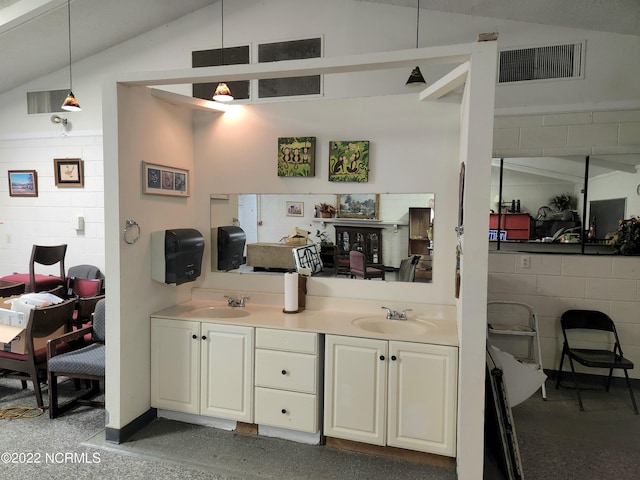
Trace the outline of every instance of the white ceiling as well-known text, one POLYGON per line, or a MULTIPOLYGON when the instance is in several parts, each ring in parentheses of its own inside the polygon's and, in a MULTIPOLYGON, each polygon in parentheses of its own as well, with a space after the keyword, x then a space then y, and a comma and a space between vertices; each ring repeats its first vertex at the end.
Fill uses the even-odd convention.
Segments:
MULTIPOLYGON (((0 77, 0 94, 29 81, 65 67, 68 63, 67 11, 66 0, 0 0, 0 63, 3 67, 0 77)), ((474 15, 629 34, 640 35, 640 0, 420 0, 421 8, 474 15)), ((90 56, 218 1, 214 0, 75 0, 71 2, 72 52, 74 62, 90 56)), ((357 0, 416 7, 419 0, 357 0)))

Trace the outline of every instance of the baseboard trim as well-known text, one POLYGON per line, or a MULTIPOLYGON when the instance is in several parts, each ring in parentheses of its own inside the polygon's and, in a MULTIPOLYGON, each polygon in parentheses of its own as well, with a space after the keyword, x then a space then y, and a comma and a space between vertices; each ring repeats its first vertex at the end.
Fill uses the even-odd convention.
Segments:
POLYGON ((157 416, 157 409, 151 408, 129 423, 120 429, 107 427, 105 430, 105 439, 107 442, 119 444, 127 442, 134 434, 153 421, 157 416))

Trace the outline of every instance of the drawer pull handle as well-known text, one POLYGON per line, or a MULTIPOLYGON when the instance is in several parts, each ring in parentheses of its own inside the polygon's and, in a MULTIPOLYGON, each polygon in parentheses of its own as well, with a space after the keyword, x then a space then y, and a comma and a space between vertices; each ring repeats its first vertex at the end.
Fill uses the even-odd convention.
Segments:
POLYGON ((281 372, 282 375, 286 375, 287 373, 287 371, 283 369, 281 372))
POLYGON ((193 339, 197 339, 197 335, 195 334, 193 334, 192 337, 193 339))
POLYGON ((287 413, 286 409, 282 409, 281 412, 282 414, 286 414, 287 413))
POLYGON ((391 360, 394 361, 398 360, 397 359, 397 358, 394 354, 392 357, 391 355, 391 360))
POLYGON ((385 359, 385 356, 383 355, 382 355, 378 358, 382 361, 386 360, 385 359))
POLYGON ((202 337, 202 340, 206 340, 207 338, 204 334, 202 337))

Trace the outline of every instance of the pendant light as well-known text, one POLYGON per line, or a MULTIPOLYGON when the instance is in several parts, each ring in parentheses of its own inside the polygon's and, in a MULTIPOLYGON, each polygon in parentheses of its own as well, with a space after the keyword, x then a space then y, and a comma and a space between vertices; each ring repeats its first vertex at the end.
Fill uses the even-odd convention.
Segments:
MULTIPOLYGON (((234 99, 229 88, 226 83, 222 82, 218 84, 218 85, 213 96, 213 100, 221 102, 230 102, 234 99)), ((221 0, 221 65, 224 65, 224 0, 221 0)))
POLYGON ((71 46, 71 28, 70 5, 70 0, 67 0, 68 26, 68 36, 69 58, 69 78, 70 90, 61 108, 67 111, 81 111, 81 108, 72 91, 72 70, 71 63, 72 65, 71 46))
MULTIPOLYGON (((417 86, 426 85, 426 82, 420 70, 419 66, 416 66, 412 71, 406 83, 407 86, 417 86)), ((420 0, 418 0, 417 16, 416 31, 416 48, 418 48, 419 42, 419 27, 420 5, 420 0)))

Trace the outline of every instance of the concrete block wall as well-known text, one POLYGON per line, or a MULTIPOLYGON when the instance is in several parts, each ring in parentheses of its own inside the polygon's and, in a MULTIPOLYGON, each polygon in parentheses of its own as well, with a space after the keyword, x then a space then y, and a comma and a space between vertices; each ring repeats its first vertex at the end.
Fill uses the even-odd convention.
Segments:
MULTIPOLYGON (((640 257, 539 254, 492 252, 489 257, 488 300, 504 300, 521 302, 531 305, 535 310, 539 324, 544 369, 558 370, 562 345, 562 333, 560 325, 560 314, 569 309, 591 309, 603 311, 612 317, 618 330, 624 354, 640 367, 640 261, 640 257), (523 267, 522 257, 528 257, 529 269, 523 267)), ((640 372, 637 368, 629 373, 634 378, 640 378, 640 372)), ((589 344, 590 337, 586 336, 580 339, 589 344)))
MULTIPOLYGON (((538 315, 544 369, 558 369, 562 345, 561 314, 566 310, 575 308, 600 310, 610 315, 617 326, 625 355, 640 367, 640 257, 514 253, 510 252, 492 252, 489 257, 488 299, 518 301, 531 305, 538 315), (522 257, 528 257, 530 267, 523 269, 522 257)), ((496 117, 494 132, 494 157, 555 156, 597 154, 640 154, 640 110, 614 110, 496 117)), ((640 368, 630 372, 632 377, 640 379, 640 368)), ((590 345, 590 337, 586 336, 580 340, 590 345)))
POLYGON ((494 157, 559 156, 563 155, 618 154, 640 153, 640 110, 615 110, 511 116, 499 116, 495 118, 494 129, 494 157))
MULTIPOLYGON (((0 149, 4 171, 1 176, 5 178, 0 184, 0 194, 4 199, 0 214, 0 276, 18 272, 28 272, 28 265, 33 244, 52 245, 66 243, 68 247, 65 262, 67 268, 79 264, 92 264, 104 271, 104 190, 102 134, 85 134, 61 135, 34 134, 28 138, 16 139, 0 139, 0 149), (79 158, 83 160, 84 172, 84 187, 56 187, 54 175, 54 158, 79 158), (37 170, 38 197, 9 197, 7 175, 8 170, 37 170), (84 216, 84 230, 76 230, 75 216, 84 216)), ((58 273, 58 264, 50 267, 39 265, 36 271, 40 273, 58 273)))

